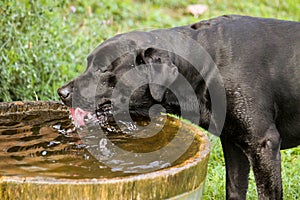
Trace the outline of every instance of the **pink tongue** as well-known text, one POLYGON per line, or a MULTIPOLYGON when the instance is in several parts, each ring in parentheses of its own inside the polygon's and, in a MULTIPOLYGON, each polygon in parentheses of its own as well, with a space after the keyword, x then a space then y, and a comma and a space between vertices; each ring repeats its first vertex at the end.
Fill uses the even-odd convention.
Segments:
POLYGON ((87 115, 91 113, 86 111, 85 111, 79 108, 70 108, 71 115, 75 123, 75 125, 79 126, 83 126, 85 125, 84 118, 87 115))

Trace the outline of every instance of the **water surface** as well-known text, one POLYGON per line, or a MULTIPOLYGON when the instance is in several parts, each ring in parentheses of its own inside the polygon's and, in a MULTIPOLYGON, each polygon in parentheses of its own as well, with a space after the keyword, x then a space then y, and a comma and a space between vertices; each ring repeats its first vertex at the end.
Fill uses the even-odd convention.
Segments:
POLYGON ((23 105, 7 108, 8 104, 1 103, 0 108, 0 176, 48 177, 77 179, 88 178, 109 178, 123 176, 127 176, 139 173, 143 170, 147 172, 169 167, 183 162, 195 154, 198 146, 198 141, 193 139, 190 145, 187 137, 184 136, 187 130, 181 130, 181 137, 177 137, 180 126, 180 122, 165 116, 158 118, 146 127, 139 130, 133 134, 129 132, 116 134, 105 131, 95 124, 79 129, 75 128, 69 116, 69 113, 65 107, 58 103, 49 107, 42 104, 40 106, 32 105, 23 105), (139 162, 141 157, 147 157, 151 160, 144 163, 139 162), (180 142, 172 142, 176 136, 180 142), (186 141, 188 145, 188 149, 183 145, 186 141), (175 159, 165 159, 173 156, 175 159), (170 154, 169 149, 173 149, 170 154), (167 150, 163 151, 165 146, 167 150), (142 137, 135 137, 139 135, 142 137))

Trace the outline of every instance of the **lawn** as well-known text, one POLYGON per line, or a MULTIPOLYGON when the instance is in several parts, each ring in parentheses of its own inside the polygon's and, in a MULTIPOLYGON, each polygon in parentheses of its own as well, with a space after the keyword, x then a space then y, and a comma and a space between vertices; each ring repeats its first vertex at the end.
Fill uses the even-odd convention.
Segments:
MULTIPOLYGON (((220 142, 215 136, 211 136, 212 149, 210 157, 208 172, 205 189, 204 196, 204 200, 214 200, 225 199, 225 168, 223 155, 220 142)), ((283 186, 284 199, 289 200, 293 200, 300 199, 299 181, 300 177, 300 147, 298 146, 297 148, 285 150, 281 151, 282 166, 282 170, 283 186)), ((255 185, 253 173, 251 171, 247 199, 252 200, 257 199, 256 187, 255 185)))
MULTIPOLYGON (((82 1, 60 0, 49 1, 43 0, 5 0, 0 2, 0 84, 0 101, 25 100, 59 100, 55 90, 85 70, 86 64, 85 60, 88 53, 104 40, 116 34, 137 29, 142 30, 148 30, 156 28, 164 28, 183 25, 225 14, 240 14, 264 17, 280 18, 280 19, 300 21, 300 4, 296 0, 274 1, 261 0, 255 1, 205 0, 201 1, 191 0, 182 1, 178 0, 118 0, 114 1, 98 0, 82 1), (194 16, 186 11, 186 5, 198 3, 208 5, 208 9, 203 15, 194 16)), ((224 163, 219 142, 216 137, 212 137, 213 144, 205 193, 205 199, 224 199, 225 184, 224 179, 224 163)), ((300 193, 298 180, 300 175, 300 148, 282 151, 284 192, 285 199, 300 199, 300 193)), ((256 199, 256 194, 252 176, 248 199, 256 199)))

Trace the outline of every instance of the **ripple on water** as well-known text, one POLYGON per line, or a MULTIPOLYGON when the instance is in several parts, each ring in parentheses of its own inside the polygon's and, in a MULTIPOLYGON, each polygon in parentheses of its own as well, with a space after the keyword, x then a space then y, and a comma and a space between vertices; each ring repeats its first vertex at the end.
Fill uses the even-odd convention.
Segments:
MULTIPOLYGON (((12 176, 37 177, 70 178, 74 179, 85 178, 109 178, 119 176, 126 176, 138 173, 140 169, 151 169, 164 168, 184 161, 184 157, 173 163, 165 162, 160 160, 158 154, 155 161, 146 164, 136 163, 126 159, 126 155, 130 156, 134 155, 138 158, 141 154, 155 151, 167 145, 174 137, 179 127, 171 121, 167 124, 160 118, 145 128, 139 129, 135 123, 123 121, 118 122, 122 131, 113 133, 114 129, 111 126, 103 130, 93 122, 91 126, 82 127, 81 129, 76 129, 69 117, 68 111, 64 109, 37 109, 31 110, 27 107, 25 112, 0 112, 0 175, 12 176), (98 156, 90 153, 90 149, 97 149, 103 159, 114 158, 109 161, 112 165, 109 168, 106 162, 99 162, 98 156), (127 152, 125 156, 113 157, 117 152, 111 147, 117 147, 127 152), (104 135, 99 134, 99 130, 104 131, 104 135)), ((197 150, 190 149, 187 157, 197 150)), ((177 150, 181 148, 180 145, 173 147, 177 150)), ((139 123, 141 124, 148 125, 147 123, 139 123)))

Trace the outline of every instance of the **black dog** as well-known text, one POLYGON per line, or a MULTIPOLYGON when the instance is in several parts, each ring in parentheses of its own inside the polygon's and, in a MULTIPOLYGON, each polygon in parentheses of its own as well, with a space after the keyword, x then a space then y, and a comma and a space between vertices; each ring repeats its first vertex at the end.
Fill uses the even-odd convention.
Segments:
POLYGON ((129 102, 129 111, 132 116, 147 116, 149 108, 155 104, 161 104, 168 113, 182 114, 183 110, 191 113, 196 110, 190 96, 180 95, 185 89, 181 86, 182 82, 178 81, 181 74, 187 80, 194 91, 199 103, 198 109, 201 117, 199 124, 207 130, 212 123, 212 132, 218 135, 218 130, 222 128, 220 136, 224 153, 226 165, 226 199, 245 199, 248 185, 248 177, 251 163, 255 177, 259 199, 282 199, 281 167, 280 162, 280 149, 292 148, 300 144, 300 23, 294 22, 232 15, 220 17, 186 26, 148 32, 134 32, 120 35, 108 40, 95 49, 88 57, 88 66, 86 71, 80 76, 57 91, 65 104, 71 107, 79 107, 83 110, 91 112, 115 101, 122 102, 127 101, 121 97, 131 95, 129 102), (224 84, 225 104, 220 103, 220 109, 226 109, 226 116, 225 121, 214 119, 219 116, 213 114, 212 93, 208 88, 215 83, 224 84), (132 93, 126 90, 126 84, 133 84, 136 80, 132 76, 121 81, 123 86, 120 95, 113 95, 113 91, 123 74, 135 68, 146 75, 146 82, 132 93), (217 66, 217 70, 209 67, 207 56, 200 55, 196 58, 191 56, 197 45, 201 45, 217 66), (203 63, 198 62, 198 67, 188 59, 203 59, 203 63), (175 32, 187 38, 186 42, 176 38, 175 32), (213 81, 219 74, 221 75, 221 81, 213 81), (168 88, 173 88, 180 90, 177 94, 168 88), (180 51, 183 55, 178 55, 175 51, 180 51), (178 98, 184 99, 179 102, 178 98))

